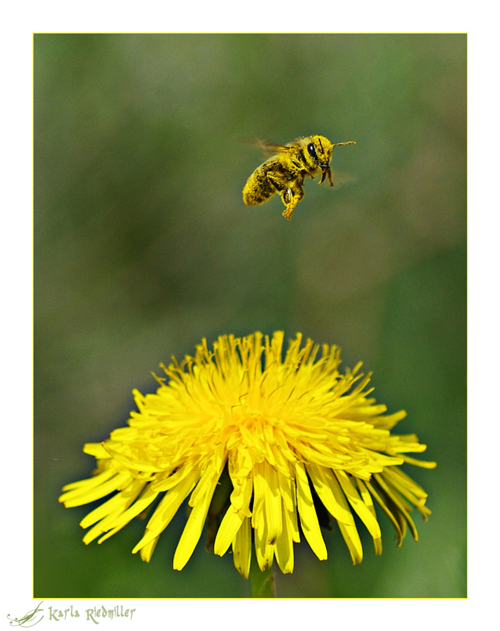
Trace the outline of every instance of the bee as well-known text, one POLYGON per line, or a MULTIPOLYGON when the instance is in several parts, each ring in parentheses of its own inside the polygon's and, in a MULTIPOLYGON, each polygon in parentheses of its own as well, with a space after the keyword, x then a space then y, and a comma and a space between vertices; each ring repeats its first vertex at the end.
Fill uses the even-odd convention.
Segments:
POLYGON ((243 190, 243 200, 246 205, 258 205, 266 202, 276 193, 280 193, 285 209, 282 214, 289 221, 296 206, 304 196, 304 180, 306 176, 314 180, 315 175, 321 173, 320 185, 327 177, 331 187, 334 187, 332 172, 330 164, 333 147, 357 144, 353 141, 332 144, 325 136, 314 135, 306 137, 300 137, 285 145, 262 142, 256 143, 273 155, 257 168, 248 179, 243 190))

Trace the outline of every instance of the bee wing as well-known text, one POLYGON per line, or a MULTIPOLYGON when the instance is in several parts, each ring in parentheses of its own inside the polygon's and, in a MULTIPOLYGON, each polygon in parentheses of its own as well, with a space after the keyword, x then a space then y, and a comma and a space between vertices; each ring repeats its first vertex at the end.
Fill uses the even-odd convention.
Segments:
POLYGON ((265 152, 269 154, 282 153, 290 152, 293 148, 287 145, 283 145, 260 140, 253 143, 262 148, 265 152))
POLYGON ((292 151, 294 149, 289 145, 284 145, 275 143, 271 143, 260 139, 255 140, 255 139, 240 138, 239 141, 245 144, 250 144, 261 147, 265 153, 270 154, 284 153, 292 151))
POLYGON ((338 188, 342 186, 354 184, 358 178, 354 174, 346 172, 333 171, 333 179, 335 187, 338 188))

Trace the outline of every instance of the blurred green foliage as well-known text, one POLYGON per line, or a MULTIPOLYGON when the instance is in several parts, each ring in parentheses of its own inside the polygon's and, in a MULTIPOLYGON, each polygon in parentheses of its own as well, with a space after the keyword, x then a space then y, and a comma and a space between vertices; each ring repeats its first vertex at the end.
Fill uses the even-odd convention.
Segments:
POLYGON ((374 556, 369 536, 363 536, 365 560, 354 568, 339 532, 325 533, 330 560, 320 563, 303 542, 296 547, 296 571, 276 578, 279 597, 465 597, 466 589, 466 35, 243 35, 38 35, 34 36, 35 82, 35 597, 240 597, 249 595, 248 584, 235 571, 230 554, 222 559, 206 552, 202 540, 186 569, 173 572, 171 559, 186 517, 180 513, 161 538, 150 565, 130 553, 145 525, 139 519, 102 545, 83 546, 78 522, 89 508, 65 510, 56 500, 63 484, 89 476, 95 461, 81 452, 84 443, 105 439, 113 428, 124 425, 133 406, 131 388, 152 392, 156 385, 150 373, 162 362, 191 352, 202 337, 284 329, 289 338, 299 331, 317 341, 340 344, 347 367, 362 359, 374 375, 375 396, 393 411, 404 408, 409 412, 396 431, 416 434, 430 447, 424 457, 438 461, 436 471, 405 468, 428 492, 432 515, 426 525, 416 516, 421 541, 406 539, 401 549, 395 547, 391 526, 381 514, 385 554, 374 556), (356 140, 358 145, 334 150, 333 170, 353 175, 355 183, 332 189, 310 181, 290 223, 281 218, 282 204, 277 197, 261 207, 245 208, 240 193, 248 175, 263 159, 257 148, 240 141, 260 138, 279 143, 318 132, 334 142, 356 140))

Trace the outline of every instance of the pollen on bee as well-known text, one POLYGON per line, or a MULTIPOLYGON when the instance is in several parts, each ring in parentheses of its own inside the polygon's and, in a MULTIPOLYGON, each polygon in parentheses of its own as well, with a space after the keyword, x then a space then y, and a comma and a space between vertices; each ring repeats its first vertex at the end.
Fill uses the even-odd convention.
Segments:
POLYGON ((321 174, 320 185, 327 177, 331 187, 334 186, 330 164, 334 147, 356 144, 355 140, 334 144, 323 136, 315 135, 307 137, 300 137, 285 145, 261 142, 257 143, 267 151, 274 154, 258 167, 254 171, 248 179, 243 190, 243 201, 247 206, 263 204, 277 193, 281 198, 285 208, 282 214, 287 220, 291 219, 294 209, 304 196, 304 181, 307 176, 313 179, 315 175, 321 174))

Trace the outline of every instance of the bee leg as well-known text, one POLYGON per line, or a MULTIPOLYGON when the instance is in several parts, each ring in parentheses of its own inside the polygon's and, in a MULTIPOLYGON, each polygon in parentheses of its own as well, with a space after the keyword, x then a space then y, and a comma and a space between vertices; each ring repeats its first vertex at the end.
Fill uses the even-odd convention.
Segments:
POLYGON ((287 188, 282 194, 282 200, 285 206, 285 209, 282 214, 287 220, 290 220, 294 209, 298 202, 295 199, 291 189, 287 188))
POLYGON ((278 193, 279 193, 286 208, 285 209, 282 214, 287 220, 291 219, 291 216, 297 204, 304 197, 304 192, 301 183, 298 179, 293 180, 288 178, 286 179, 280 174, 273 172, 267 172, 267 178, 272 184, 278 193))
POLYGON ((282 200, 286 208, 285 209, 282 214, 289 221, 296 206, 301 200, 304 196, 304 192, 301 186, 294 182, 293 188, 291 187, 287 188, 282 194, 282 200))
POLYGON ((331 167, 328 167, 328 169, 322 172, 322 176, 320 182, 319 181, 320 185, 325 179, 325 175, 326 177, 327 175, 330 186, 333 187, 334 185, 332 172, 331 167))
POLYGON ((292 189, 294 182, 284 178, 283 174, 270 171, 267 174, 267 178, 274 188, 280 195, 286 208, 285 213, 290 208, 288 217, 283 213, 286 218, 289 219, 298 201, 294 201, 294 193, 292 189))

